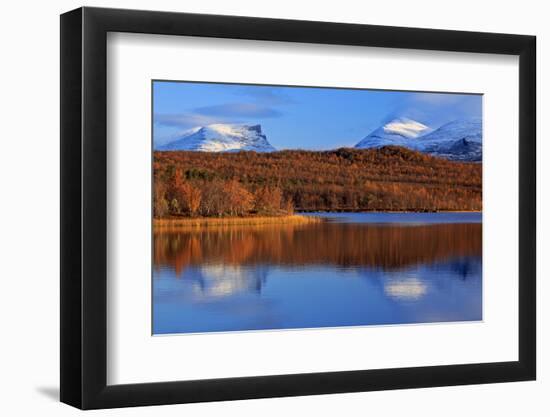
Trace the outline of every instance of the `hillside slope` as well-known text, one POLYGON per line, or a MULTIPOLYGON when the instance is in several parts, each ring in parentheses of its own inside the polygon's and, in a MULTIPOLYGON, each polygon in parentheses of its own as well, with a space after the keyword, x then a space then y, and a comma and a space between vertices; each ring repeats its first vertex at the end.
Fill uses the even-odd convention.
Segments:
POLYGON ((344 148, 332 151, 284 151, 269 153, 241 152, 237 153, 171 152, 154 152, 155 194, 157 198, 175 198, 169 191, 175 175, 188 187, 195 189, 198 202, 197 213, 202 213, 201 205, 209 203, 213 188, 226 192, 225 201, 238 192, 249 204, 248 209, 239 213, 253 213, 256 202, 263 195, 273 196, 279 193, 281 208, 312 211, 317 210, 399 210, 422 211, 449 210, 482 210, 481 164, 454 162, 398 147, 384 147, 364 150, 344 148))

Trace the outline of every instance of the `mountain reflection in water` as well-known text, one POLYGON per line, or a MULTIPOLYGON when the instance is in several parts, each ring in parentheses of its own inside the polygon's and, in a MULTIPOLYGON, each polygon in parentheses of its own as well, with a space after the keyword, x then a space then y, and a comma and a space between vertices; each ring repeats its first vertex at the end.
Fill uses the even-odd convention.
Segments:
POLYGON ((153 308, 153 328, 154 334, 243 330, 274 329, 475 320, 481 320, 481 271, 482 237, 480 223, 456 223, 407 226, 403 225, 339 222, 318 224, 208 227, 154 233, 153 308))

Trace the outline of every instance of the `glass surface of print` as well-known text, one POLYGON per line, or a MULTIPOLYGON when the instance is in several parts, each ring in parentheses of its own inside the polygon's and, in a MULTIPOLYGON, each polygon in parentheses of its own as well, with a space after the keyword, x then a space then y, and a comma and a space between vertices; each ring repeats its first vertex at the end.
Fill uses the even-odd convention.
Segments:
POLYGON ((482 95, 476 94, 441 93, 189 82, 153 81, 153 334, 165 334, 467 321, 482 320, 482 95))

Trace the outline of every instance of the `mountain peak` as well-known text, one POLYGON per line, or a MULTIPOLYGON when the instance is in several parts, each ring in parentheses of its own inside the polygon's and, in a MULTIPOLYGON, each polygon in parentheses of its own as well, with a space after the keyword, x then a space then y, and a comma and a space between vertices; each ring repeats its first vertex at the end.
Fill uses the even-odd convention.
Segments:
POLYGON ((405 117, 400 117, 395 119, 394 119, 384 125, 382 128, 386 133, 395 134, 410 138, 415 138, 422 134, 425 134, 428 130, 432 130, 429 127, 421 123, 405 117))
POLYGON ((417 121, 404 117, 400 117, 391 120, 372 132, 360 141, 355 147, 358 148, 376 148, 384 146, 402 146, 411 148, 414 142, 412 140, 431 131, 429 127, 417 121))
POLYGON ((219 123, 200 127, 190 130, 177 139, 165 145, 157 147, 157 150, 173 151, 178 150, 183 150, 213 152, 244 151, 269 152, 276 150, 268 141, 259 124, 252 125, 223 124, 219 123))

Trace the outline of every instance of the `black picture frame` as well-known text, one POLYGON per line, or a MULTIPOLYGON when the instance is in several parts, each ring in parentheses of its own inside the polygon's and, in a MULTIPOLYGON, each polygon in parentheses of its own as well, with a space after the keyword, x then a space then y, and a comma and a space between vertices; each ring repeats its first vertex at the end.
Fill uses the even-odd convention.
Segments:
POLYGON ((83 7, 61 15, 61 358, 61 401, 82 409, 88 409, 305 395, 534 380, 536 376, 536 183, 536 38, 532 36, 303 21, 83 7), (106 41, 108 32, 121 32, 312 43, 515 55, 519 57, 519 316, 519 361, 437 366, 265 376, 107 386, 107 180, 106 41))

